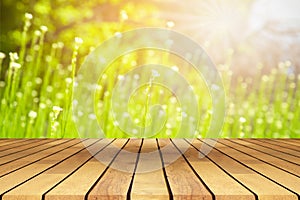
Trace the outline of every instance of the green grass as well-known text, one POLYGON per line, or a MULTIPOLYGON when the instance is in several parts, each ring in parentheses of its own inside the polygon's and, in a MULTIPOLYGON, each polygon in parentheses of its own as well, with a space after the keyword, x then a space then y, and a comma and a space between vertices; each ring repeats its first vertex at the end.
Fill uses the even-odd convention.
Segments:
MULTIPOLYGON (((82 42, 80 38, 76 38, 74 42, 73 53, 68 64, 62 62, 64 55, 62 42, 45 45, 44 40, 48 29, 43 26, 32 35, 27 34, 30 27, 31 15, 27 13, 19 53, 10 53, 8 57, 0 53, 0 73, 2 77, 0 81, 0 137, 18 138, 29 137, 39 138, 44 137, 58 138, 63 137, 71 138, 78 137, 75 124, 77 123, 79 131, 84 130, 89 133, 87 137, 97 137, 92 121, 98 120, 107 137, 176 137, 183 118, 188 116, 181 112, 182 108, 191 104, 181 105, 176 96, 168 89, 151 82, 157 78, 155 74, 138 74, 129 76, 130 83, 124 89, 124 93, 133 91, 132 95, 128 102, 121 97, 114 102, 114 111, 119 112, 124 101, 128 104, 128 112, 124 113, 122 120, 116 121, 113 115, 111 99, 113 91, 118 81, 122 79, 128 71, 134 69, 141 64, 149 63, 169 66, 171 70, 177 71, 188 80, 194 91, 198 102, 200 115, 196 137, 205 137, 210 123, 212 108, 212 101, 204 80, 199 76, 193 68, 179 58, 166 52, 155 52, 151 50, 143 50, 122 56, 113 63, 95 85, 90 87, 92 92, 96 87, 95 98, 86 101, 95 101, 95 108, 83 108, 82 114, 87 116, 86 121, 74 122, 72 118, 73 85, 76 77, 78 51, 82 42), (158 104, 162 105, 155 113, 160 113, 151 118, 151 107, 158 104), (140 79, 148 80, 150 84, 135 88, 140 79), (127 131, 122 131, 119 127, 128 127, 127 131), (7 67, 5 64, 4 59, 9 59, 7 67), (141 128, 143 132, 137 131, 136 127, 141 128), (148 126, 147 130, 140 127, 148 126)), ((298 138, 300 134, 300 76, 289 72, 290 62, 279 63, 268 73, 263 73, 264 66, 257 66, 256 75, 251 77, 245 77, 234 75, 230 68, 230 56, 227 63, 217 66, 223 79, 227 97, 226 102, 226 116, 220 137, 230 137, 287 138, 291 137, 298 138)), ((192 129, 188 124, 184 124, 188 138, 192 129)), ((183 93, 186 88, 181 88, 179 84, 177 89, 183 93)), ((189 118, 188 123, 193 124, 196 119, 189 118)), ((189 102, 188 98, 185 102, 189 102)))

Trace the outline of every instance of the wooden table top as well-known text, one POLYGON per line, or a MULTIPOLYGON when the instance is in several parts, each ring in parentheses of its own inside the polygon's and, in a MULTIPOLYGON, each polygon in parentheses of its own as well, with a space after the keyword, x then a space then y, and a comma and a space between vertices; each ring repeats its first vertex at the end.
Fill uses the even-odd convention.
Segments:
POLYGON ((300 139, 227 139, 209 140, 197 139, 190 141, 183 139, 88 139, 81 140, 77 139, 0 139, 0 199, 52 199, 62 199, 66 200, 81 199, 213 199, 236 199, 240 200, 249 199, 300 199, 300 139), (208 154, 204 156, 205 149, 208 154))

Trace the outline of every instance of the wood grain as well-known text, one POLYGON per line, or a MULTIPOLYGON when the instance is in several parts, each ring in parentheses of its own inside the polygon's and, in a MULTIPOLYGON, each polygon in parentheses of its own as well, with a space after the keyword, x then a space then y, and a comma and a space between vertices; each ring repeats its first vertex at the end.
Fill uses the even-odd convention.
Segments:
MULTIPOLYGON (((171 189, 174 199, 212 199, 212 196, 205 186, 198 178, 194 173, 181 155, 175 147, 171 144, 161 149, 163 158, 168 180, 170 184, 171 189), (177 158, 174 162, 170 163, 166 160, 173 157, 177 158)), ((160 138, 159 143, 160 144, 165 143, 160 138)))
MULTIPOLYGON (((260 174, 256 173, 252 168, 246 166, 239 162, 224 154, 223 151, 231 151, 231 148, 217 144, 208 156, 217 163, 224 169, 230 173, 234 177, 250 189, 257 195, 259 199, 265 199, 269 200, 278 198, 286 200, 291 199, 297 199, 296 195, 277 184, 271 181, 265 177, 260 174)), ((207 145, 202 142, 195 141, 195 145, 199 150, 202 145, 207 145)), ((241 160, 245 161, 243 154, 239 154, 241 160)))
POLYGON ((6 143, 2 146, 0 146, 0 152, 4 152, 9 150, 12 149, 17 148, 22 146, 27 145, 36 141, 39 141, 34 139, 30 140, 26 139, 27 140, 17 140, 17 142, 14 142, 6 143))
POLYGON ((213 140, 158 139, 38 139, 0 139, 0 199, 19 199, 71 200, 104 199, 207 199, 225 200, 230 199, 248 200, 253 199, 274 200, 288 200, 299 199, 300 187, 300 154, 298 150, 300 139, 219 139, 217 143, 213 140), (214 148, 204 157, 201 151, 210 145, 214 148))
POLYGON ((8 145, 15 144, 15 143, 22 142, 27 140, 29 139, 1 139, 0 142, 0 147, 4 146, 8 147, 8 145))
POLYGON ((91 145, 83 149, 79 152, 73 155, 67 159, 51 168, 49 168, 42 173, 32 179, 27 181, 23 184, 9 192, 5 194, 3 199, 13 199, 17 196, 27 196, 31 199, 39 199, 45 192, 51 188, 57 183, 61 181, 69 174, 78 168, 81 164, 87 160, 92 156, 89 151, 92 151, 96 149, 100 149, 106 144, 104 143, 98 142, 94 140, 89 140, 87 145, 91 145))
MULTIPOLYGON (((119 151, 113 147, 113 144, 109 144, 110 140, 103 140, 100 142, 107 143, 108 146, 103 149, 74 173, 69 177, 54 188, 45 195, 46 200, 52 199, 50 200, 75 200, 84 199, 89 190, 105 170, 108 167, 97 159, 104 158, 109 163, 117 153, 119 151)), ((119 143, 125 143, 125 140, 120 140, 119 143)))
MULTIPOLYGON (((214 163, 207 157, 200 157, 199 155, 200 153, 193 147, 189 147, 189 148, 184 154, 184 155, 190 163, 197 173, 203 180, 211 190, 217 199, 222 200, 246 200, 255 199, 255 196, 248 190, 232 178, 223 170, 214 163), (231 187, 225 187, 229 185, 231 187)), ((190 145, 186 141, 182 140, 173 140, 175 145, 179 148, 186 145, 190 145)))
POLYGON ((9 162, 2 164, 1 163, 0 169, 1 169, 0 173, 0 177, 2 177, 6 174, 11 172, 22 168, 40 160, 58 152, 66 148, 71 145, 73 145, 72 140, 53 140, 51 144, 53 145, 48 148, 49 149, 44 149, 40 151, 39 152, 39 153, 26 156, 13 161, 14 162, 9 162))
MULTIPOLYGON (((216 147, 221 149, 221 151, 229 155, 233 158, 237 159, 251 168, 275 181, 276 182, 290 189, 299 194, 300 192, 300 178, 288 173, 287 172, 280 169, 275 166, 269 165, 262 161, 241 152, 236 149, 233 149, 235 145, 230 144, 232 148, 227 148, 224 144, 229 141, 221 141, 216 144, 216 147)), ((278 160, 277 162, 277 166, 279 164, 278 160)))
POLYGON ((279 141, 272 140, 268 139, 266 140, 265 138, 263 141, 274 145, 277 146, 285 148, 292 150, 293 150, 299 153, 300 156, 300 147, 298 146, 293 145, 289 144, 279 141))
POLYGON ((131 196, 132 199, 155 199, 159 200, 168 199, 169 195, 165 179, 162 168, 162 165, 158 149, 157 148, 157 143, 155 139, 148 139, 144 140, 138 164, 132 187, 131 196))
POLYGON ((275 157, 279 158, 288 162, 292 162, 292 163, 300 165, 300 158, 287 154, 280 152, 274 150, 270 148, 264 147, 258 144, 250 142, 250 140, 248 139, 242 139, 244 140, 238 139, 230 139, 230 141, 238 143, 242 145, 244 145, 248 147, 249 148, 256 149, 254 150, 259 151, 272 156, 275 157))
POLYGON ((96 184, 88 196, 88 199, 110 199, 108 198, 117 199, 126 199, 128 190, 134 170, 138 153, 142 140, 138 140, 132 139, 126 145, 119 153, 114 161, 110 166, 101 179, 96 184))
POLYGON ((283 147, 269 143, 266 142, 262 140, 255 140, 254 139, 250 140, 250 141, 256 144, 260 145, 264 147, 270 148, 278 152, 279 152, 290 155, 294 157, 300 158, 300 152, 298 152, 294 150, 283 147))
POLYGON ((84 148, 82 144, 77 140, 78 141, 73 141, 73 146, 67 148, 62 151, 51 156, 45 158, 31 165, 25 167, 21 169, 8 174, 5 176, 1 177, 0 182, 0 194, 2 194, 13 188, 18 185, 21 184, 26 181, 30 178, 36 175, 46 169, 52 166, 69 156, 73 154, 80 149, 84 148))

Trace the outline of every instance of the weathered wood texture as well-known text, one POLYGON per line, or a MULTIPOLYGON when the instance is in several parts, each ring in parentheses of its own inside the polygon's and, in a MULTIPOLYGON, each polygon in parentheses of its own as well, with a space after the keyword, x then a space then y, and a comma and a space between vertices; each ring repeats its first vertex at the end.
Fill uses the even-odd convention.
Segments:
POLYGON ((0 139, 0 199, 6 200, 25 199, 65 200, 106 199, 215 199, 219 200, 232 199, 240 200, 253 199, 281 199, 285 200, 300 199, 300 139, 228 139, 208 140, 196 139, 192 140, 178 139, 61 139, 26 139, 22 140, 6 139, 0 139), (208 155, 203 154, 203 149, 211 149, 208 155))

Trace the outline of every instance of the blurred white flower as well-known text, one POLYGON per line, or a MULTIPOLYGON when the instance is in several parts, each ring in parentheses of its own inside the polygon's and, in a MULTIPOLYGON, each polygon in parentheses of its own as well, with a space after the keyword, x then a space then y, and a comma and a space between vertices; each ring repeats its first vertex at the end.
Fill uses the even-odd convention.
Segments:
POLYGON ((57 43, 53 43, 52 46, 53 49, 55 49, 59 46, 58 45, 57 43))
POLYGON ((153 78, 158 77, 160 76, 159 72, 156 70, 152 70, 152 76, 153 78))
POLYGON ((124 21, 128 19, 128 16, 126 11, 125 10, 121 10, 120 13, 121 22, 122 21, 124 21))
POLYGON ((20 69, 21 68, 21 64, 14 62, 12 62, 11 65, 12 68, 15 69, 20 69))
POLYGON ((97 119, 96 115, 93 113, 92 113, 88 115, 88 118, 92 120, 93 120, 97 119))
POLYGON ((63 109, 61 107, 57 106, 53 106, 52 111, 53 109, 54 116, 53 116, 55 120, 58 116, 59 114, 59 113, 63 111, 63 109))
POLYGON ((4 59, 6 56, 3 52, 0 52, 0 59, 4 59))
POLYGON ((59 112, 63 110, 61 107, 57 106, 53 106, 53 108, 52 108, 54 112, 59 112))
POLYGON ((41 31, 37 30, 33 33, 37 36, 40 36, 41 35, 41 31))
POLYGON ((67 84, 71 84, 72 82, 72 78, 68 77, 66 78, 65 79, 65 80, 67 84))
POLYGON ((12 61, 14 61, 19 59, 18 54, 15 52, 10 52, 9 54, 11 62, 12 61))
POLYGON ((79 37, 75 37, 75 43, 80 45, 80 44, 84 43, 83 42, 82 38, 79 37))
POLYGON ((40 103, 39 106, 41 109, 45 109, 46 108, 46 104, 44 103, 40 103))
POLYGON ((113 125, 117 127, 118 125, 119 127, 119 122, 117 121, 115 121, 114 120, 113 125))
POLYGON ((122 33, 118 32, 114 32, 116 33, 114 34, 117 38, 121 38, 122 37, 122 33))
POLYGON ((179 68, 176 66, 172 66, 171 69, 177 72, 179 71, 179 68))
POLYGON ((27 20, 31 20, 33 17, 34 16, 30 13, 25 13, 25 17, 27 20))
POLYGON ((118 75, 118 80, 124 80, 124 75, 118 75))
POLYGON ((172 133, 172 130, 171 129, 167 129, 166 132, 166 133, 169 137, 172 133))
POLYGON ((110 93, 109 91, 105 91, 104 94, 105 97, 107 97, 111 94, 110 93))
POLYGON ((48 31, 48 30, 47 26, 42 25, 40 28, 43 34, 44 33, 48 31))
POLYGON ((168 123, 166 123, 166 128, 168 129, 172 128, 172 125, 168 123))
POLYGON ((31 110, 28 114, 28 117, 34 119, 37 117, 37 113, 36 112, 31 110))
POLYGON ((4 81, 0 81, 0 87, 4 87, 5 86, 5 82, 4 81))
POLYGON ((247 121, 246 118, 242 117, 240 117, 239 120, 241 123, 245 123, 247 121))
POLYGON ((220 87, 218 85, 214 84, 212 84, 211 87, 212 90, 216 91, 220 89, 220 87))
POLYGON ((171 28, 175 26, 175 23, 172 21, 167 21, 166 26, 169 28, 171 28))

